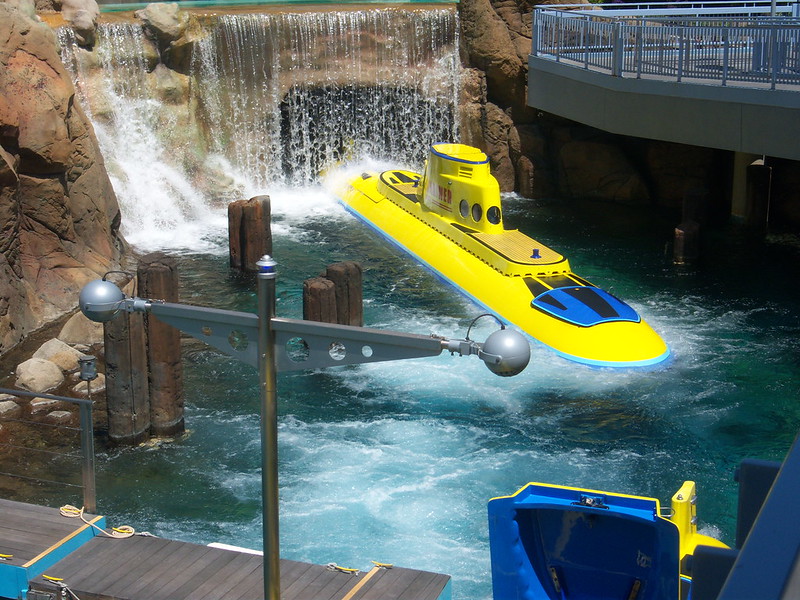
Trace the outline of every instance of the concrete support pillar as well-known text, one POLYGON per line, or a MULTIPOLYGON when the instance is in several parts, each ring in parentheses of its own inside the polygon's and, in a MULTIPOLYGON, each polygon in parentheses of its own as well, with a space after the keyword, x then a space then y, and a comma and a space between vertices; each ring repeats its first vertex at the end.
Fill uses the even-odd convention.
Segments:
POLYGON ((735 217, 746 219, 748 210, 748 194, 747 190, 748 184, 748 167, 756 161, 760 159, 760 155, 756 155, 747 153, 735 152, 734 157, 731 205, 731 214, 735 217))
POLYGON ((228 204, 229 246, 230 265, 234 268, 255 272, 259 269, 255 264, 263 255, 272 255, 271 218, 270 197, 263 195, 246 200, 240 200, 228 204))
POLYGON ((139 313, 123 313, 104 324, 104 335, 106 374, 106 390, 109 439, 115 443, 125 445, 135 445, 148 439, 150 431, 150 415, 145 338, 143 315, 139 313))
MULTIPOLYGON (((162 437, 178 435, 185 431, 183 378, 181 358, 180 332, 175 328, 162 322, 152 315, 144 314, 149 372, 150 421, 151 435, 162 437)), ((156 299, 177 303, 179 286, 176 259, 160 252, 146 255, 140 259, 137 274, 139 295, 144 298, 156 299)))

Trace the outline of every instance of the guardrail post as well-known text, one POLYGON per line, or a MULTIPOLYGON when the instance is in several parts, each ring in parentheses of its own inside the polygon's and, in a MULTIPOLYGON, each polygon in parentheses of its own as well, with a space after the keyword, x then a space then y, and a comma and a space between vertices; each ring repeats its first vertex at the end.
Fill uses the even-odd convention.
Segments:
POLYGON ((538 17, 539 13, 539 9, 534 9, 532 19, 532 37, 531 56, 538 56, 539 52, 539 43, 540 33, 539 29, 540 25, 540 21, 538 17))
POLYGON ((644 25, 637 25, 635 30, 636 34, 635 54, 636 74, 637 79, 641 79, 643 57, 644 31, 644 25))
POLYGON ((613 27, 612 42, 612 76, 622 77, 624 46, 622 35, 622 26, 620 22, 615 22, 613 27))
POLYGON ((726 86, 728 75, 729 66, 730 44, 730 35, 726 33, 723 38, 723 59, 722 80, 721 85, 726 86))
POLYGON ((584 55, 584 69, 588 70, 589 62, 589 45, 590 35, 589 31, 591 22, 589 16, 585 15, 583 23, 584 55))
POLYGON ((776 87, 778 68, 780 62, 778 54, 778 45, 777 41, 778 35, 778 27, 772 26, 769 30, 769 49, 770 89, 774 90, 776 87))
POLYGON ((686 32, 684 28, 681 27, 679 37, 678 62, 677 69, 677 81, 680 82, 682 78, 683 70, 684 51, 685 47, 686 39, 686 32))
POLYGON ((557 18, 557 23, 556 32, 557 36, 555 42, 555 46, 554 50, 556 58, 556 62, 560 62, 561 49, 562 45, 563 32, 562 17, 560 13, 558 13, 557 18))

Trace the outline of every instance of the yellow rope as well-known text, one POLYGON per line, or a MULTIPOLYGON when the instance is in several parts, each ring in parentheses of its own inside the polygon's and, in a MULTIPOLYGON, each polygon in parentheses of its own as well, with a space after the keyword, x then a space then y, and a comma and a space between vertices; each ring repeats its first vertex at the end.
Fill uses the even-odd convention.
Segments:
POLYGON ((360 573, 359 569, 353 568, 349 568, 340 566, 336 563, 331 562, 326 565, 327 569, 345 573, 357 575, 360 573))
MULTIPOLYGON (((104 535, 108 537, 120 539, 130 537, 136 534, 135 530, 132 527, 125 525, 118 527, 112 527, 110 533, 91 522, 87 521, 84 517, 84 509, 69 505, 65 505, 60 508, 60 515, 71 518, 79 517, 85 523, 92 526, 104 535)), ((145 532, 139 535, 150 535, 145 532)))

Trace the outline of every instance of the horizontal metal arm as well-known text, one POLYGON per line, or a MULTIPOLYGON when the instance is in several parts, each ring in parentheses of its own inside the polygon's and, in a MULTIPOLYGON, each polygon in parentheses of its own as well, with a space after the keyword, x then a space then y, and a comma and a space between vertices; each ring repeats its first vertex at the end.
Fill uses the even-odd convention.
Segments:
POLYGON ((160 320, 192 336, 245 363, 257 368, 259 360, 258 351, 258 316, 251 313, 208 308, 189 305, 152 301, 148 301, 142 308, 134 302, 133 309, 146 311, 155 316, 160 320))
MULTIPOLYGON (((277 368, 279 372, 433 356, 440 354, 444 348, 462 354, 470 354, 467 348, 447 348, 448 341, 439 337, 309 321, 279 318, 272 318, 272 324, 276 339, 275 350, 277 368)), ((258 334, 258 316, 251 313, 206 308, 189 305, 129 299, 126 310, 148 312, 159 319, 237 359, 257 368, 259 359, 257 346, 258 334)))
POLYGON ((433 356, 440 354, 444 348, 442 338, 359 327, 290 319, 274 318, 272 324, 276 337, 276 353, 277 367, 279 372, 304 369, 313 369, 350 364, 357 364, 433 356))

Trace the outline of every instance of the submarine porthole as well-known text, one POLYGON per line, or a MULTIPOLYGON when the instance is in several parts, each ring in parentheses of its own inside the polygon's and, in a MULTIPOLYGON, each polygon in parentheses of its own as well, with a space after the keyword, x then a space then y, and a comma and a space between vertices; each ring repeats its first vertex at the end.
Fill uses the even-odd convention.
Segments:
POLYGON ((372 347, 368 345, 364 345, 361 350, 362 356, 368 358, 372 356, 373 355, 373 351, 372 347))
POLYGON ((459 209, 462 218, 467 218, 469 214, 469 206, 468 202, 464 199, 460 200, 459 209))
POLYGON ((310 353, 309 347, 306 341, 299 337, 293 337, 287 341, 285 346, 287 355, 292 362, 298 363, 306 361, 309 357, 310 353))
POLYGON ((482 212, 482 208, 480 204, 476 203, 472 205, 471 214, 472 212, 472 218, 475 222, 479 222, 483 216, 482 212))
POLYGON ((344 359, 346 355, 346 348, 344 344, 340 342, 332 342, 329 346, 328 352, 331 358, 335 360, 339 361, 344 359))
POLYGON ((488 210, 487 208, 486 216, 487 220, 492 224, 496 225, 501 222, 501 213, 499 207, 495 206, 491 206, 488 210))

